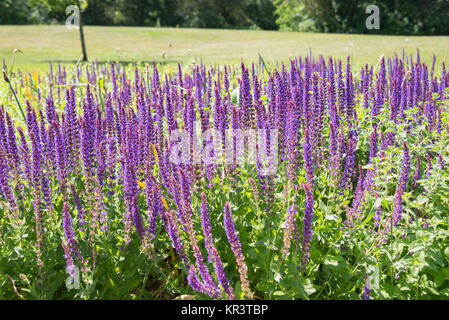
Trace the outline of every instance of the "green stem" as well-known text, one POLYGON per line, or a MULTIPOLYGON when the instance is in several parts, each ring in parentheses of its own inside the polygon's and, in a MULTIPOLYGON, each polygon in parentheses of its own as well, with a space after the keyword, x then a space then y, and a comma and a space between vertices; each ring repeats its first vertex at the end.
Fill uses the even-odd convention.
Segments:
POLYGON ((267 75, 271 76, 271 74, 267 67, 265 62, 261 54, 259 52, 258 55, 263 64, 265 71, 269 74, 267 75))
POLYGON ((150 268, 148 268, 145 275, 142 285, 141 289, 139 293, 139 294, 142 298, 142 293, 144 292, 145 286, 147 282, 149 276, 150 268))
POLYGON ((12 86, 10 82, 8 80, 8 82, 10 89, 12 92, 18 105, 23 118, 26 125, 26 118, 20 103, 15 92, 15 91, 12 86))

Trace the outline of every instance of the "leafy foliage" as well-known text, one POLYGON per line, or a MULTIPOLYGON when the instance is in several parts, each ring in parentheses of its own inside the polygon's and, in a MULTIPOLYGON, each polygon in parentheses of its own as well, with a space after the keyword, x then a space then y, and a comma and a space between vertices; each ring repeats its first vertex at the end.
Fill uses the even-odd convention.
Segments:
MULTIPOLYGON (((0 161, 0 299, 170 299, 186 294, 205 299, 211 297, 192 289, 188 280, 190 263, 208 255, 201 216, 204 205, 200 194, 204 192, 210 219, 213 243, 223 263, 224 270, 237 298, 288 299, 359 299, 368 286, 371 299, 447 299, 449 295, 449 175, 446 164, 449 160, 449 74, 419 62, 380 58, 379 65, 353 72, 348 58, 345 76, 340 61, 308 58, 292 60, 290 69, 266 70, 261 62, 250 72, 242 62, 241 70, 228 66, 225 72, 202 65, 180 67, 177 73, 163 65, 132 69, 116 62, 104 65, 95 63, 80 65, 69 71, 63 64, 45 74, 17 71, 8 78, 23 105, 28 100, 27 123, 22 121, 9 86, 1 84, 0 161), (274 176, 268 176, 266 185, 255 164, 245 164, 235 167, 219 164, 213 167, 210 176, 206 165, 180 168, 168 162, 169 146, 164 140, 150 142, 143 133, 158 134, 160 129, 166 131, 173 125, 185 128, 189 126, 189 110, 202 120, 201 126, 217 125, 222 104, 229 108, 223 119, 232 124, 232 109, 243 116, 237 120, 239 126, 245 127, 245 112, 258 118, 266 111, 266 124, 291 125, 293 118, 301 124, 284 135, 297 142, 293 149, 279 149, 284 153, 274 176), (42 163, 35 153, 36 131, 49 140, 61 126, 67 159, 67 182, 61 175, 61 165, 50 153, 51 143, 42 145, 42 163), (251 295, 245 293, 240 266, 224 223, 224 208, 229 203, 250 285, 251 295), (311 239, 308 262, 304 264, 305 209, 311 202, 313 211, 311 239), (64 251, 65 242, 71 245, 67 217, 71 217, 71 226, 84 260, 80 263, 75 255, 64 251), (69 257, 81 269, 80 288, 68 289, 69 275, 65 270, 71 263, 69 257), (292 238, 285 242, 287 209, 294 207, 292 238), (313 182, 308 177, 306 138, 312 144, 313 182), (334 154, 331 136, 338 115, 338 155, 334 154), (72 140, 70 125, 80 126, 82 147, 72 140), (190 262, 183 259, 173 236, 175 227, 190 262), (398 190, 402 190, 402 215, 394 226, 393 221, 398 205, 398 190), (39 173, 35 163, 41 164, 41 181, 27 175, 27 160, 32 162, 32 175, 39 173), (260 99, 256 99, 257 112, 251 106, 257 77, 260 81, 260 99), (89 155, 88 138, 91 132, 98 150, 89 155), (309 85, 305 100, 296 100, 295 90, 305 89, 309 85), (106 178, 102 178, 102 156, 106 144, 106 178), (370 188, 362 186, 361 177, 371 177, 370 188), (398 97, 407 98, 402 110, 397 110, 398 97), (44 179, 48 179, 50 201, 46 201, 44 179), (139 235, 137 217, 141 217, 145 232, 139 235), (407 162, 406 149, 409 155, 410 173, 403 178, 407 162), (332 83, 336 83, 336 100, 332 104, 332 83), (151 184, 156 187, 152 197, 145 188, 151 184), (18 136, 19 127, 24 126, 25 140, 18 136), (149 226, 154 214, 157 218, 154 231, 149 226), (290 243, 288 254, 282 255, 284 243, 290 243), (116 153, 110 149, 115 138, 118 144, 116 153), (336 74, 323 73, 338 65, 336 74), (32 155, 26 154, 25 146, 31 146, 32 155), (50 101, 56 105, 53 116, 50 101), (14 156, 16 149, 20 154, 18 161, 14 156), (81 208, 86 214, 84 225, 81 208), (33 125, 39 119, 39 128, 33 125)), ((204 262, 209 270, 214 270, 214 259, 210 258, 204 262)))
POLYGON ((418 34, 444 35, 448 33, 448 27, 443 21, 447 20, 447 12, 449 8, 449 2, 445 0, 434 0, 424 3, 418 0, 408 1, 399 1, 377 0, 373 1, 339 0, 274 0, 279 25, 281 29, 299 31, 330 32, 344 33, 397 34, 411 35, 418 34), (380 29, 366 29, 365 20, 368 16, 365 12, 365 8, 370 5, 378 5, 380 12, 380 29))

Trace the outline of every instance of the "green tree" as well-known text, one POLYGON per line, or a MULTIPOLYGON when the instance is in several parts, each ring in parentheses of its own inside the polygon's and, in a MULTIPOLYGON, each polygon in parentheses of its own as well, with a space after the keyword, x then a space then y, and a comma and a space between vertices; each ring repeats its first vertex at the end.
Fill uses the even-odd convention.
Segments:
POLYGON ((28 23, 28 18, 29 8, 27 8, 25 0, 4 0, 0 2, 0 24, 13 24, 17 23, 22 24, 28 23))
POLYGON ((206 28, 249 28, 272 29, 278 29, 275 16, 275 9, 272 0, 185 0, 180 2, 178 11, 183 18, 182 22, 184 26, 206 28))
MULTIPOLYGON (((82 61, 88 61, 86 48, 84 34, 83 29, 82 12, 87 8, 88 4, 88 0, 76 0, 76 5, 79 9, 79 28, 80 38, 82 53, 82 61)), ((50 11, 54 11, 59 13, 64 12, 68 6, 73 5, 73 0, 33 0, 29 1, 36 4, 40 4, 48 7, 50 11)))
POLYGON ((304 0, 273 0, 278 17, 277 22, 282 30, 350 33, 371 33, 394 34, 440 34, 445 35, 449 34, 448 14, 449 10, 449 0, 429 0, 425 1, 417 0, 400 1, 396 0, 304 0), (368 5, 378 5, 380 12, 381 28, 377 30, 368 30, 365 26, 366 15, 365 10, 368 5))

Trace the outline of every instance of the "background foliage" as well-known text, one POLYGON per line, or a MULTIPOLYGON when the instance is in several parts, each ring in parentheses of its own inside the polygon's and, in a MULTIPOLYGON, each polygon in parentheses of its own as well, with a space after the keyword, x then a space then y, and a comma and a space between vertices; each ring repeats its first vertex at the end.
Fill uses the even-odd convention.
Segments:
POLYGON ((300 31, 327 32, 352 33, 406 34, 449 34, 449 28, 447 24, 449 11, 449 0, 436 0, 422 1, 416 0, 404 1, 368 0, 370 1, 350 0, 275 0, 276 12, 279 17, 277 21, 282 29, 300 31), (380 10, 380 30, 367 30, 365 26, 365 20, 367 16, 364 9, 369 5, 377 5, 380 10))
MULTIPOLYGON (((84 14, 84 22, 89 25, 158 26, 208 28, 237 28, 318 32, 399 34, 428 34, 442 35, 449 34, 449 0, 430 0, 426 1, 412 0, 407 1, 373 0, 229 0, 83 0, 82 3, 88 4, 84 14), (365 7, 374 4, 380 8, 381 25, 379 30, 366 30, 365 25, 366 16, 365 7)), ((46 1, 26 0, 5 0, 0 3, 0 24, 61 24, 65 19, 65 7, 76 2, 72 0, 50 0, 46 1)))

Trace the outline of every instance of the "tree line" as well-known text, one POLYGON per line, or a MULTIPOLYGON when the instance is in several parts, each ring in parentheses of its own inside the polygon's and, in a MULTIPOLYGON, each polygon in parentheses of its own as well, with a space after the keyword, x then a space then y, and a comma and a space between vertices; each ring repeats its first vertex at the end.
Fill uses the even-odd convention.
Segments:
MULTIPOLYGON (((320 32, 396 34, 434 34, 445 35, 449 34, 449 0, 290 0, 80 0, 84 25, 145 26, 211 28, 231 28, 320 32), (380 30, 368 30, 365 26, 366 13, 365 8, 369 5, 378 5, 380 12, 380 30)), ((0 5, 0 24, 63 24, 67 16, 65 10, 67 6, 79 2, 72 0, 1 0, 0 5)))

